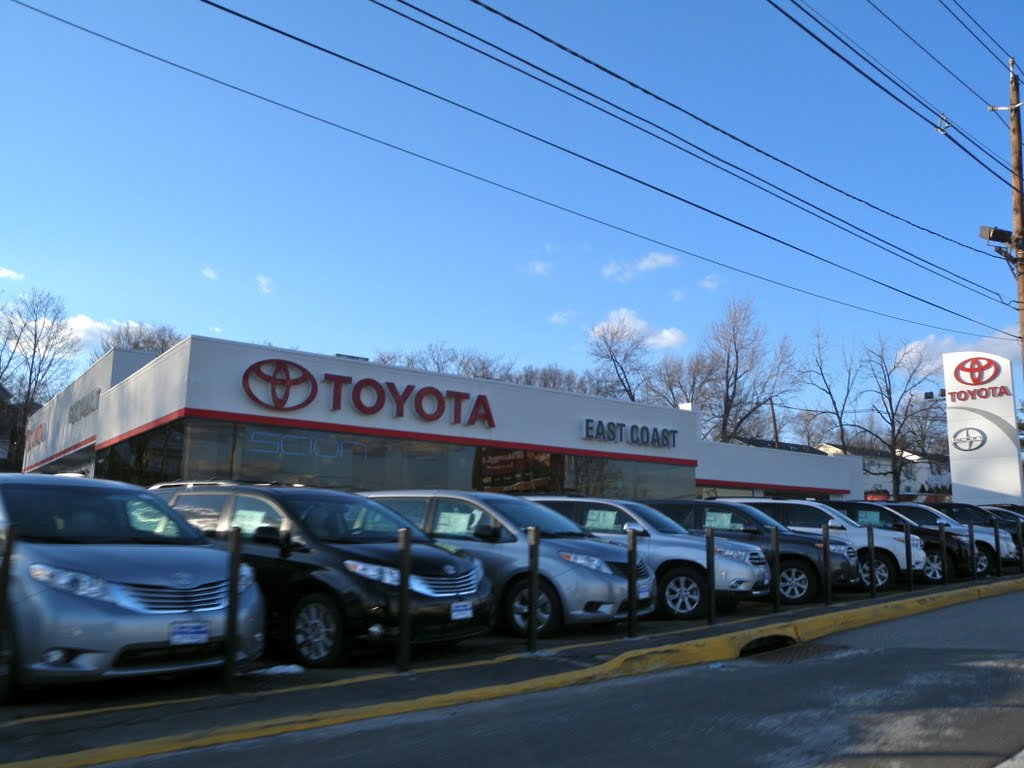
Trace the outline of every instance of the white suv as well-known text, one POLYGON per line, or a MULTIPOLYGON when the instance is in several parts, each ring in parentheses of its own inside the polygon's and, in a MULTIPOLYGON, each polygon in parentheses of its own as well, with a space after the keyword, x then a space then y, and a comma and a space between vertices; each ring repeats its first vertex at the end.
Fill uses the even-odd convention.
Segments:
MULTIPOLYGON (((820 533, 825 524, 832 530, 841 531, 841 536, 850 541, 858 551, 859 566, 862 582, 867 586, 870 582, 870 568, 868 556, 868 528, 848 517, 841 512, 825 504, 807 500, 784 500, 755 498, 743 498, 744 503, 755 506, 792 530, 820 533)), ((903 533, 874 528, 875 565, 875 584, 877 589, 884 590, 890 588, 898 576, 906 573, 908 566, 906 554, 906 540, 903 533)), ((923 571, 926 560, 926 553, 921 538, 911 533, 911 562, 909 566, 915 572, 923 571)))

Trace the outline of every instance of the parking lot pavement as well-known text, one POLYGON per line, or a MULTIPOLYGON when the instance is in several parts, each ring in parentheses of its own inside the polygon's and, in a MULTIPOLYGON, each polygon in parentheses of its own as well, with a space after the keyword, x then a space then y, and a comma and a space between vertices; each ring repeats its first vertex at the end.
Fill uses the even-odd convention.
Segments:
POLYGON ((216 744, 560 687, 612 677, 732 658, 754 651, 816 639, 832 633, 989 596, 1024 589, 1024 579, 1018 576, 907 592, 894 591, 870 601, 864 593, 839 593, 831 607, 819 604, 773 613, 770 601, 743 605, 737 613, 720 617, 719 623, 641 621, 635 638, 626 637, 624 625, 573 631, 539 643, 537 653, 527 653, 524 640, 498 635, 466 641, 453 648, 415 654, 409 672, 396 672, 393 656, 377 653, 358 656, 349 667, 325 670, 297 670, 285 661, 243 671, 232 694, 222 692, 219 675, 208 674, 156 680, 122 681, 64 689, 48 689, 0 711, 0 765, 24 768, 94 765, 216 744))

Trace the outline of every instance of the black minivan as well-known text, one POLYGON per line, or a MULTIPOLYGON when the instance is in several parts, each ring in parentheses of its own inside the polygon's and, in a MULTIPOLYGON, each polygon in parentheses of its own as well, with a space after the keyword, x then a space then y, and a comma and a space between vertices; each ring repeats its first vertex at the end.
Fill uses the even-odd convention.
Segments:
POLYGON ((453 547, 441 547, 403 517, 369 498, 339 491, 306 487, 209 481, 161 483, 150 489, 212 538, 224 540, 232 527, 240 528, 242 559, 253 568, 266 602, 268 641, 309 667, 334 666, 346 660, 354 643, 380 642, 397 639, 400 571, 399 528, 409 528, 412 567, 409 592, 411 641, 419 644, 446 643, 489 632, 493 622, 491 587, 479 560, 453 547))

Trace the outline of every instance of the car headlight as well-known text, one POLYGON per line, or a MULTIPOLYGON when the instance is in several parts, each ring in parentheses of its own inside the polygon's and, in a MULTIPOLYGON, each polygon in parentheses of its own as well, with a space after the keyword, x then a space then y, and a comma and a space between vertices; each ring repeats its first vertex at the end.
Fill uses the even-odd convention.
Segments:
POLYGON ((55 568, 44 564, 34 564, 29 567, 29 573, 32 578, 50 587, 73 594, 77 596, 107 601, 113 601, 110 591, 105 580, 91 575, 64 569, 55 568))
MULTIPOLYGON (((830 552, 843 555, 847 555, 847 544, 835 543, 830 542, 829 547, 830 552)), ((824 548, 824 544, 820 542, 816 542, 815 547, 822 549, 824 548)))
POLYGON ((593 556, 569 552, 559 552, 559 556, 564 560, 570 563, 607 574, 613 573, 607 563, 599 558, 593 556))
POLYGON ((398 586, 400 583, 400 573, 399 569, 352 560, 346 560, 344 563, 345 568, 350 572, 361 577, 393 586, 398 586))
POLYGON ((714 552, 716 556, 724 556, 740 560, 746 562, 748 552, 745 550, 727 549, 716 545, 714 548, 714 552))
POLYGON ((924 544, 923 539, 916 535, 912 535, 911 540, 912 548, 924 549, 924 544))

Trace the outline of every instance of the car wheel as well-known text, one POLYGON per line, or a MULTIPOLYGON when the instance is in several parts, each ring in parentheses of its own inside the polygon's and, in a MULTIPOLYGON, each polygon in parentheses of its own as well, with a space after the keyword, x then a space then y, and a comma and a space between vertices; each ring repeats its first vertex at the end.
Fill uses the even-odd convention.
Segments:
POLYGON ((977 554, 975 558, 975 567, 977 576, 982 577, 988 576, 994 571, 995 558, 995 554, 994 550, 986 544, 977 544, 977 554))
MULTIPOLYGON (((520 579, 513 584, 506 595, 503 613, 506 626, 515 634, 521 637, 526 637, 529 629, 529 583, 527 579, 520 579)), ((537 637, 544 637, 556 634, 561 625, 562 619, 560 603, 554 589, 544 580, 540 579, 538 585, 537 604, 535 609, 537 637)))
POLYGON ((693 567, 683 566, 668 571, 658 579, 659 591, 659 611, 663 617, 676 619, 693 618, 704 615, 707 610, 707 599, 705 577, 693 567))
MULTIPOLYGON (((876 552, 875 563, 875 586, 877 591, 884 591, 891 588, 898 571, 898 565, 890 554, 876 552)), ((858 562, 861 581, 865 587, 870 587, 870 563, 865 552, 858 562)))
POLYGON ((922 575, 926 582, 933 584, 937 584, 943 582, 943 567, 941 551, 936 549, 929 549, 926 553, 926 557, 922 575))
POLYGON ((817 575, 811 565, 795 560, 782 562, 777 582, 777 586, 782 603, 797 604, 811 602, 817 594, 817 575))
POLYGON ((296 606, 293 615, 291 636, 294 653, 299 661, 307 667, 326 667, 338 665, 347 657, 348 648, 341 621, 341 615, 335 603, 328 595, 321 593, 312 593, 302 598, 296 606))

